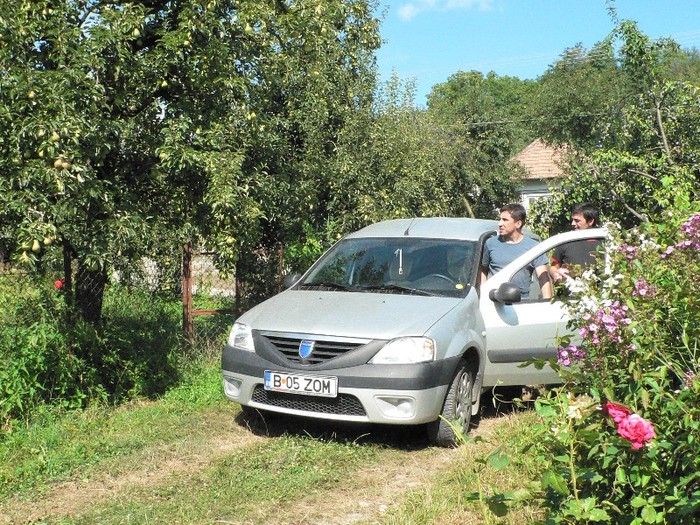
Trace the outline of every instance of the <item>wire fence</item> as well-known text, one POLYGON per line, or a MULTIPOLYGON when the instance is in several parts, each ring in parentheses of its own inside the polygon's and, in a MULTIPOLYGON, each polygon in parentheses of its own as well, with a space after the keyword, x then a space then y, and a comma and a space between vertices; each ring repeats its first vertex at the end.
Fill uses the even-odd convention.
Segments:
POLYGON ((284 251, 280 248, 275 250, 258 250, 240 260, 234 272, 225 275, 216 268, 216 254, 209 252, 194 252, 191 246, 186 244, 183 251, 182 278, 183 316, 183 334, 186 341, 196 344, 223 344, 233 322, 241 313, 251 306, 273 295, 281 290, 284 251))
MULTIPOLYGON (((64 287, 77 291, 78 287, 84 291, 116 285, 143 289, 166 296, 182 304, 182 332, 184 345, 196 345, 223 346, 234 320, 247 309, 281 290, 283 266, 283 249, 258 250, 241 258, 235 269, 229 273, 218 270, 216 253, 194 250, 190 244, 185 244, 179 256, 166 260, 143 259, 137 264, 111 269, 107 272, 83 271, 71 260, 62 266, 59 258, 55 258, 50 266, 46 265, 36 271, 52 281, 56 288, 64 287)), ((21 278, 33 273, 5 260, 0 262, 0 274, 6 278, 21 278)), ((82 297, 97 303, 78 305, 85 311, 94 311, 99 313, 102 307, 102 294, 76 293, 75 297, 82 297)))

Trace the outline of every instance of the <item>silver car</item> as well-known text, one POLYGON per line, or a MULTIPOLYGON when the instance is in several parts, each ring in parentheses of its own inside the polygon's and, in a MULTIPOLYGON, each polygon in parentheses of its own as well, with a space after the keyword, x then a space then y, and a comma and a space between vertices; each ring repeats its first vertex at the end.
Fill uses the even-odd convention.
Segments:
POLYGON ((550 358, 556 355, 555 337, 567 334, 567 321, 561 301, 541 298, 535 281, 529 298, 521 301, 520 290, 510 282, 515 273, 541 254, 551 252, 557 245, 583 239, 604 239, 604 229, 572 231, 545 240, 480 285, 479 270, 484 240, 497 233, 497 221, 456 218, 418 218, 379 222, 348 235, 333 246, 303 276, 295 275, 288 289, 246 312, 234 323, 221 360, 225 396, 249 409, 349 422, 406 425, 425 424, 432 444, 452 446, 457 432, 468 433, 471 417, 478 413, 482 393, 495 386, 558 383, 559 377, 550 367, 519 366, 532 358, 550 358))

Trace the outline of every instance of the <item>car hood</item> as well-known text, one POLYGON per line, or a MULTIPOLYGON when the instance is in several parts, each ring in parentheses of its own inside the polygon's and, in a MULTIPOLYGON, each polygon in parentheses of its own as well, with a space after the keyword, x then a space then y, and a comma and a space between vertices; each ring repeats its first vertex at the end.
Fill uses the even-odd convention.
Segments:
POLYGON ((422 335, 442 317, 464 299, 452 298, 374 293, 295 290, 287 290, 253 308, 237 320, 256 330, 370 339, 391 339, 397 337, 422 335))

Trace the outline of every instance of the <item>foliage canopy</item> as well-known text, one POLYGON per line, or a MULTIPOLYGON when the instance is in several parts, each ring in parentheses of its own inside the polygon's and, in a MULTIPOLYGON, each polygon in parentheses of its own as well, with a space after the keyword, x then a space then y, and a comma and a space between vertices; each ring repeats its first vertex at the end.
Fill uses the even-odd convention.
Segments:
POLYGON ((222 254, 222 261, 236 259, 242 246, 253 246, 269 238, 280 240, 300 230, 297 211, 319 198, 317 187, 323 187, 323 166, 349 113, 368 103, 373 83, 373 50, 379 45, 378 22, 372 15, 372 4, 362 0, 236 2, 216 0, 109 2, 65 0, 59 2, 11 0, 0 5, 0 95, 2 99, 0 114, 0 211, 4 236, 25 262, 40 263, 44 255, 61 260, 61 254, 45 254, 56 240, 66 267, 66 285, 86 318, 98 319, 107 268, 126 264, 193 238, 205 237, 222 254), (78 264, 75 287, 72 282, 71 260, 78 264))

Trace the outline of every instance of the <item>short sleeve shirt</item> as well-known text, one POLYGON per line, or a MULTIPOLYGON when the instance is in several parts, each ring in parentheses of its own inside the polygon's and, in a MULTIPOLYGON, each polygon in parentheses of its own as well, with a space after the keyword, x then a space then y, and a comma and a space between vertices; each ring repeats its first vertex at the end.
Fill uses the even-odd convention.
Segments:
MULTIPOLYGON (((488 277, 492 276, 503 268, 513 260, 538 244, 537 241, 529 237, 523 237, 519 243, 509 243, 502 240, 500 236, 487 238, 482 256, 481 266, 488 268, 488 277)), ((525 299, 529 297, 530 284, 533 271, 538 267, 542 265, 546 265, 548 261, 546 255, 542 254, 528 264, 514 275, 511 281, 521 289, 521 297, 525 299)))
POLYGON ((594 255, 602 245, 601 239, 585 239, 564 244, 557 247, 552 255, 552 262, 561 266, 568 265, 579 265, 583 267, 594 265, 596 261, 594 255))

